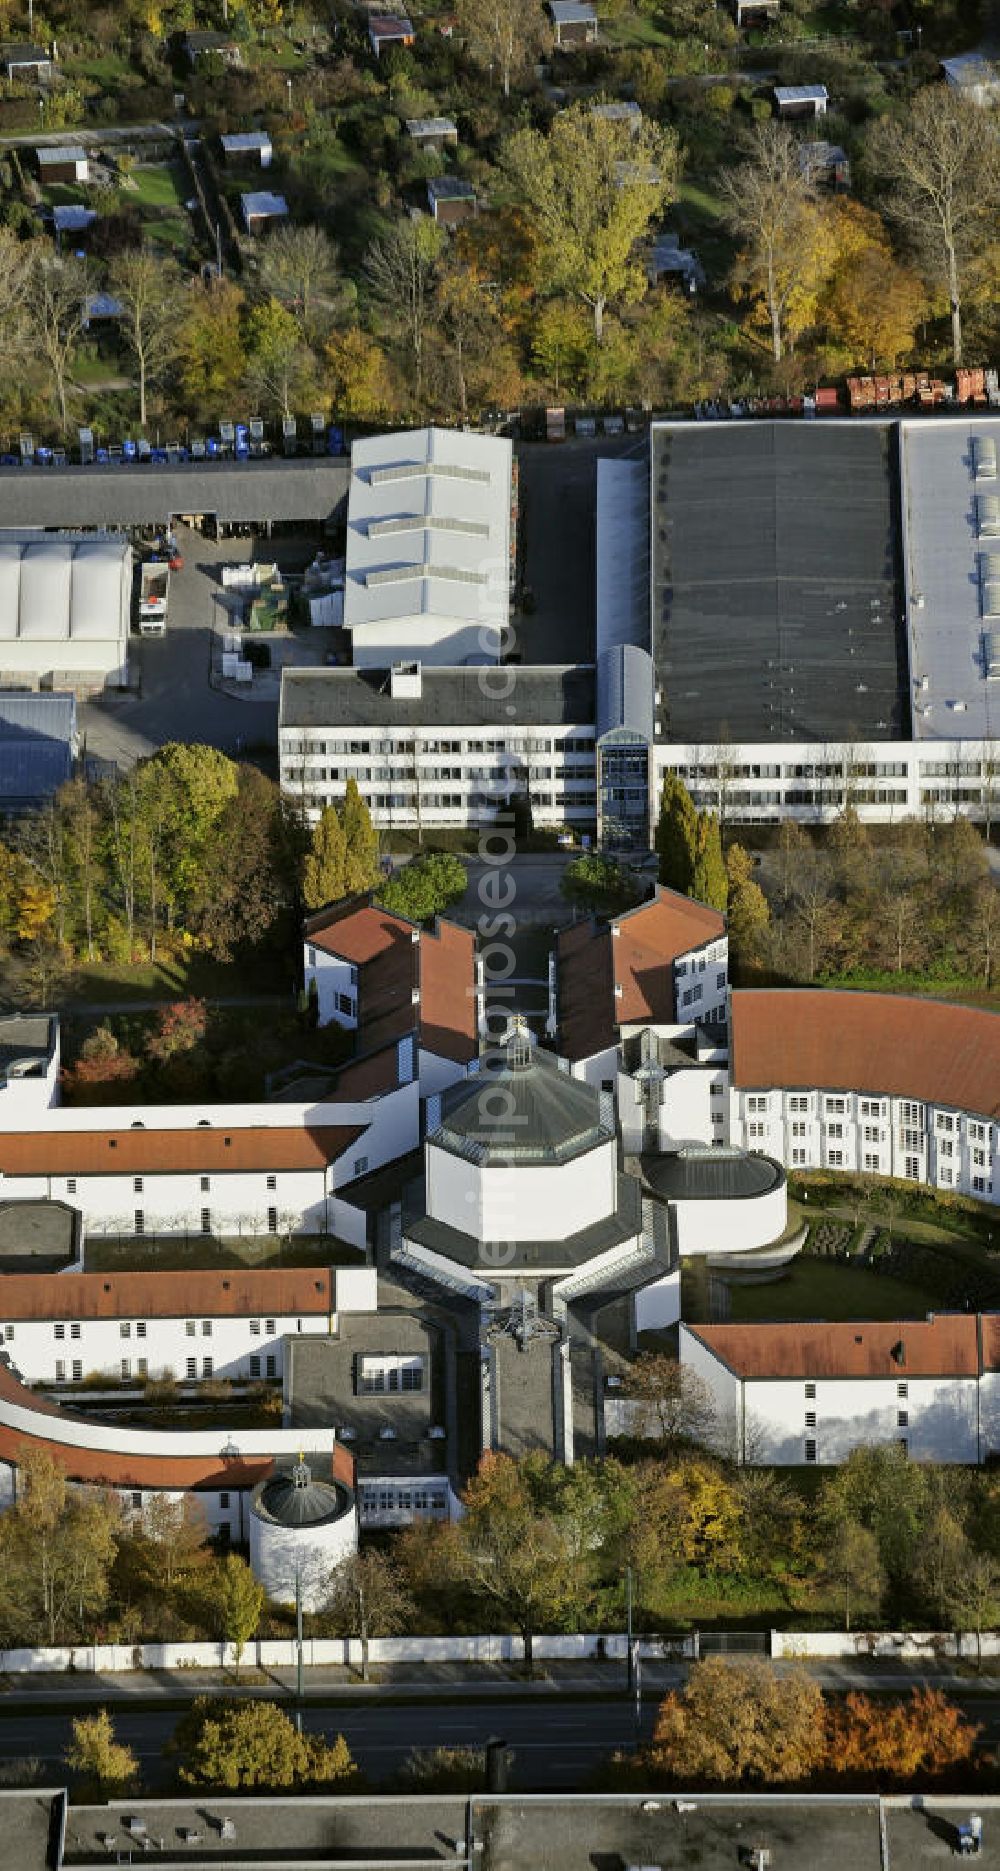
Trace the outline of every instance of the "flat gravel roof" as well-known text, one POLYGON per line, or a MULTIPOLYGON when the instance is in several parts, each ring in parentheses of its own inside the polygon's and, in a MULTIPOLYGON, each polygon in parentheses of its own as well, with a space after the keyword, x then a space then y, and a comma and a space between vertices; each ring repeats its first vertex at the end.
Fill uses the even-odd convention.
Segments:
POLYGON ((658 740, 676 743, 866 741, 906 738, 909 728, 905 637, 900 596, 894 429, 883 423, 738 423, 657 425, 651 431, 652 639, 660 702, 658 740))

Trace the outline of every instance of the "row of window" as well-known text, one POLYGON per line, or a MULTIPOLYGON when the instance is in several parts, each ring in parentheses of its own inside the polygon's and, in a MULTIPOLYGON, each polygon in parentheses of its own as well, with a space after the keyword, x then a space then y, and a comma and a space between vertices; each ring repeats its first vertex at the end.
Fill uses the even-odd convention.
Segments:
POLYGON ((377 1492, 365 1486, 362 1491, 359 1502, 359 1516, 363 1519, 376 1513, 409 1512, 430 1512, 442 1515, 447 1512, 447 1494, 443 1491, 423 1488, 381 1489, 377 1492))
MULTIPOLYGON (((65 1187, 67 1195, 76 1195, 78 1191, 78 1177, 67 1177, 65 1187)), ((265 1186, 267 1191, 272 1192, 277 1190, 277 1176, 272 1173, 265 1176, 265 1186)), ((139 1194, 144 1192, 144 1178, 136 1175, 133 1179, 133 1192, 139 1194)), ((211 1177, 203 1176, 199 1179, 201 1193, 211 1193, 211 1177)))
MULTIPOLYGON (((250 1379, 255 1379, 263 1377, 275 1378, 277 1374, 277 1355, 268 1355, 263 1359, 255 1355, 249 1358, 248 1366, 250 1379)), ((55 1364, 55 1383, 60 1384, 69 1382, 77 1383, 83 1380, 83 1360, 75 1359, 70 1361, 68 1378, 66 1360, 57 1360, 55 1364)), ((190 1356, 186 1361, 185 1375, 187 1380, 197 1380, 199 1376, 198 1359, 190 1356)), ((120 1361, 120 1379, 125 1382, 131 1381, 133 1375, 132 1360, 123 1357, 120 1361)), ((210 1355, 201 1359, 201 1379, 211 1379, 214 1373, 214 1360, 210 1355)), ((141 1381, 148 1377, 148 1359, 139 1357, 135 1364, 135 1377, 141 1381)))
MULTIPOLYGON (((77 1321, 61 1321, 53 1323, 53 1336, 56 1341, 64 1341, 68 1332, 69 1338, 77 1340, 81 1338, 81 1323, 77 1321)), ((119 1321, 120 1338, 127 1339, 134 1335, 138 1340, 147 1337, 147 1321, 119 1321)), ((262 1327, 266 1336, 276 1336, 277 1323, 275 1318, 264 1319, 252 1318, 248 1322, 251 1336, 261 1336, 262 1327)), ((189 1318, 185 1323, 186 1337, 198 1336, 199 1322, 189 1318)), ((200 1323, 201 1336, 208 1337, 213 1335, 213 1320, 204 1318, 200 1323)), ((14 1325, 5 1325, 4 1335, 9 1341, 14 1335, 14 1325)))
POLYGON ((528 756, 540 754, 567 753, 594 754, 594 736, 574 735, 563 738, 539 737, 521 740, 513 733, 506 739, 431 738, 397 739, 380 737, 285 740, 282 754, 312 756, 373 756, 443 754, 471 755, 515 753, 528 756))

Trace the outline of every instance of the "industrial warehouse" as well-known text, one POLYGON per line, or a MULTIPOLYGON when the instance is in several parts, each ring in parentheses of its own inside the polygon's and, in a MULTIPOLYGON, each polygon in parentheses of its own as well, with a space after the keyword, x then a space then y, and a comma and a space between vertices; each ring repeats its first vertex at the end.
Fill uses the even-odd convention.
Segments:
MULTIPOLYGON (((663 775, 677 769, 697 800, 736 822, 832 819, 849 804, 873 822, 954 808, 987 820, 993 815, 1000 684, 1000 419, 962 416, 812 422, 653 423, 644 461, 623 455, 597 461, 594 660, 578 658, 587 634, 577 618, 570 636, 578 657, 556 668, 533 659, 531 618, 518 621, 516 650, 491 674, 483 641, 468 649, 468 599, 447 595, 470 581, 499 594, 497 529, 484 521, 448 519, 433 481, 433 431, 388 439, 406 453, 405 501, 382 482, 374 515, 364 445, 357 446, 348 501, 348 538, 378 536, 378 648, 356 649, 365 669, 285 673, 279 722, 282 782, 313 818, 355 778, 380 827, 485 825, 519 799, 537 825, 592 830, 607 849, 647 850, 663 775), (436 625, 413 587, 433 570, 429 546, 384 560, 386 531, 430 538, 447 527, 463 534, 463 568, 435 579, 436 625)), ((506 443, 456 437, 450 474, 510 474, 506 443)))

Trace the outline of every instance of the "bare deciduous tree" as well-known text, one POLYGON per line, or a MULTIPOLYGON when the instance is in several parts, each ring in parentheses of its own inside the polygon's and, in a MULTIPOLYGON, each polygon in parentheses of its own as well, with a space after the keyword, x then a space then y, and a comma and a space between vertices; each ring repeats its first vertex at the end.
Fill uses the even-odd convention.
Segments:
POLYGON ((81 332, 86 312, 86 296, 88 281, 86 264, 74 258, 67 259, 39 253, 33 269, 31 310, 33 339, 50 372, 62 430, 68 427, 67 394, 70 362, 81 332))
POLYGON ((136 364, 140 425, 144 428, 147 420, 147 393, 166 373, 176 354, 176 337, 182 311, 178 275, 175 269, 161 261, 146 247, 120 255, 111 271, 109 287, 123 308, 121 330, 136 364))
POLYGON ((959 367, 963 359, 962 305, 965 292, 995 230, 996 200, 1000 182, 1000 144, 990 130, 990 118, 980 107, 946 85, 934 85, 917 94, 906 117, 879 119, 869 139, 869 161, 888 186, 886 209, 924 265, 929 277, 943 285, 948 294, 954 364, 959 367))
POLYGON ((799 161, 798 145, 787 126, 771 121, 753 126, 747 159, 721 175, 721 191, 726 202, 726 219, 744 249, 739 269, 743 277, 759 276, 770 319, 773 359, 779 363, 784 353, 786 312, 799 279, 810 192, 799 161))

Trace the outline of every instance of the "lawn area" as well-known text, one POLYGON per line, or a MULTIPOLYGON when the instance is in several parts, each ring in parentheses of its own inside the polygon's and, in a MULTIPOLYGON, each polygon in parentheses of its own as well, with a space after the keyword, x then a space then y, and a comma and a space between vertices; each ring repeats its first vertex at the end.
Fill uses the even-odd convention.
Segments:
POLYGON ((734 1323, 752 1323, 765 1321, 883 1319, 925 1316, 932 1299, 922 1287, 840 1262, 801 1254, 781 1278, 771 1283, 744 1285, 734 1281, 730 1286, 731 1318, 734 1323))
POLYGON ((607 45, 619 50, 638 49, 650 47, 657 49, 673 44, 675 35, 668 32, 658 17, 635 11, 602 25, 602 33, 607 45))
POLYGON ((259 994, 271 1002, 283 998, 282 989, 287 988, 287 1006, 292 1007, 293 986, 290 970, 287 983, 276 973, 273 957, 264 958, 255 966, 252 962, 222 963, 201 955, 172 957, 154 962, 126 965, 106 963, 85 964, 74 972, 58 992, 59 1005, 68 1012, 79 1006, 170 1000, 191 995, 206 999, 253 998, 259 994))
POLYGON ((174 162, 154 165, 142 165, 133 169, 125 193, 127 198, 138 202, 141 207, 157 209, 162 208, 171 209, 183 206, 187 198, 180 170, 174 162))
POLYGON ((339 1265, 358 1265, 358 1251, 330 1237, 306 1237, 291 1239, 266 1235, 222 1238, 195 1236, 95 1237, 85 1240, 84 1265, 87 1272, 214 1270, 225 1268, 325 1267, 339 1265))

